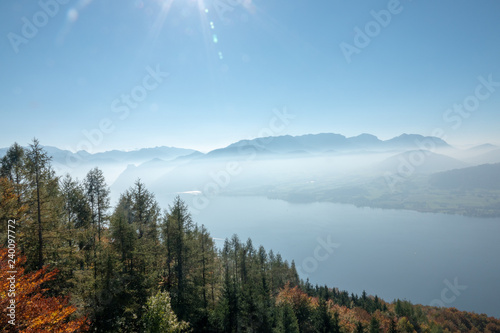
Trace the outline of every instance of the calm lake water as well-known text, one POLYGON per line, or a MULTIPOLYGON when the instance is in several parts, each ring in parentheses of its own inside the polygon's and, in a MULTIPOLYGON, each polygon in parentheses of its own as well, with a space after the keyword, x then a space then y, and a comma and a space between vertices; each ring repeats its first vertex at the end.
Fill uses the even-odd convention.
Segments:
MULTIPOLYGON (((312 284, 326 285, 359 294, 365 289, 368 294, 377 295, 388 302, 397 298, 409 300, 413 303, 451 306, 459 309, 500 317, 500 241, 500 219, 487 219, 438 214, 421 213, 409 211, 360 208, 349 205, 326 203, 294 204, 262 197, 211 197, 209 206, 193 215, 194 222, 204 224, 214 238, 223 239, 236 233, 244 241, 250 236, 255 247, 262 244, 266 249, 281 253, 284 259, 295 260, 301 278, 309 278, 312 284)), ((193 195, 182 195, 189 206, 193 201, 193 195)))

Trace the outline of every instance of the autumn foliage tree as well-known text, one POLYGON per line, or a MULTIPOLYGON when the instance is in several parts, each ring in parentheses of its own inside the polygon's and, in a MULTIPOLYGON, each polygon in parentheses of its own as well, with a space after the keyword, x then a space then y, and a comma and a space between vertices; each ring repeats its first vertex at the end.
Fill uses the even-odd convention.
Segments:
POLYGON ((50 157, 36 139, 27 149, 14 143, 0 160, 0 249, 0 332, 75 332, 88 330, 94 332, 178 332, 187 330, 192 332, 327 333, 348 332, 473 332, 500 333, 500 320, 481 314, 464 312, 451 308, 439 308, 412 304, 408 301, 396 300, 390 303, 364 292, 360 296, 328 286, 313 286, 309 280, 300 280, 294 262, 290 263, 278 253, 255 247, 250 239, 243 243, 235 234, 219 248, 204 226, 199 227, 193 219, 185 202, 179 197, 163 213, 152 192, 139 180, 121 196, 111 212, 110 193, 101 170, 93 168, 82 182, 55 174, 50 157), (14 269, 8 266, 15 257, 2 247, 11 245, 13 240, 8 227, 15 219, 16 260, 14 269), (11 311, 8 307, 15 299, 15 326, 9 323, 11 311), (12 277, 10 271, 15 271, 15 296, 10 295, 12 277))
POLYGON ((5 332, 77 332, 86 330, 87 326, 86 318, 72 318, 77 309, 69 303, 68 297, 49 297, 44 294, 45 290, 43 286, 44 283, 53 279, 57 275, 57 270, 49 271, 47 266, 37 271, 26 273, 23 266, 27 258, 21 256, 16 258, 15 291, 15 297, 9 297, 10 280, 6 279, 12 276, 9 272, 13 270, 8 267, 8 250, 4 248, 0 250, 0 307, 2 314, 0 318, 0 331, 5 332), (13 318, 6 315, 11 311, 8 307, 12 299, 15 299, 15 325, 8 322, 13 318))

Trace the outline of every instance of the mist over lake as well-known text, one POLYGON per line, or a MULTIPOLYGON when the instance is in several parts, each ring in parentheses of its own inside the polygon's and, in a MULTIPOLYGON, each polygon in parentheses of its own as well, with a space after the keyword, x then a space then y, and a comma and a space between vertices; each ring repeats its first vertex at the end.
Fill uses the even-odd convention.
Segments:
MULTIPOLYGON (((262 197, 212 197, 209 206, 192 217, 196 223, 205 225, 212 233, 213 237, 220 239, 229 238, 235 233, 243 240, 250 237, 255 245, 273 246, 273 250, 282 254, 289 261, 294 260, 304 279, 309 278, 312 284, 327 285, 359 294, 363 291, 390 301, 399 298, 429 306, 436 299, 449 306, 464 310, 500 317, 500 293, 498 289, 500 278, 500 243, 495 240, 500 232, 500 218, 475 218, 451 215, 413 212, 409 211, 360 208, 350 205, 327 203, 293 204, 278 200, 272 200, 262 197), (317 260, 317 268, 312 264, 316 248, 320 245, 318 238, 328 242, 327 238, 339 245, 324 261, 317 260), (447 287, 446 280, 453 284, 455 279, 467 288, 456 295, 449 291, 444 294, 446 299, 456 297, 451 303, 441 299, 441 292, 447 287)), ((188 204, 192 201, 192 195, 182 195, 188 204)), ((325 255, 326 251, 319 251, 320 259, 325 255)))
POLYGON ((440 1, 140 0, 118 1, 18 0, 0 2, 0 75, 0 286, 1 332, 208 333, 426 333, 467 332, 500 333, 500 1, 440 1))

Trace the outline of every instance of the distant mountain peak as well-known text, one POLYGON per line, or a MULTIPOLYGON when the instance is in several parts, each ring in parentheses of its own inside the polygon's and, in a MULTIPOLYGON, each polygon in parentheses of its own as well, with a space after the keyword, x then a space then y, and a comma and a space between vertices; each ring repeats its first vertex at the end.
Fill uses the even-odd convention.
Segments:
POLYGON ((373 138, 378 139, 378 137, 372 134, 367 133, 364 133, 360 134, 354 137, 362 137, 373 138))
POLYGON ((436 148, 450 148, 451 146, 439 137, 429 136, 425 136, 418 134, 410 134, 404 133, 400 135, 391 139, 384 141, 394 146, 394 147, 401 146, 419 146, 431 140, 436 148))
POLYGON ((383 151, 427 149, 430 141, 435 148, 445 148, 450 147, 446 142, 439 138, 435 137, 425 137, 421 135, 404 133, 399 136, 384 141, 372 134, 366 133, 347 138, 346 136, 335 133, 319 133, 317 134, 307 134, 296 136, 287 135, 271 137, 265 137, 248 140, 241 140, 228 146, 209 153, 209 155, 218 155, 234 153, 236 146, 240 148, 245 146, 254 147, 258 150, 279 154, 288 154, 299 151, 315 154, 335 151, 340 152, 358 152, 362 151, 366 152, 371 151, 378 152, 383 151))
POLYGON ((468 149, 469 150, 489 150, 496 149, 499 147, 489 143, 484 144, 478 145, 468 149))

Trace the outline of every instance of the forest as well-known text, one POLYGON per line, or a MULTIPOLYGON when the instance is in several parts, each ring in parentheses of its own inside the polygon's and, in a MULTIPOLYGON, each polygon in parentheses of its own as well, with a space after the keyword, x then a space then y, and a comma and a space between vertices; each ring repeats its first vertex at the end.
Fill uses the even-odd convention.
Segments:
POLYGON ((0 304, 1 310, 0 329, 5 332, 259 332, 267 333, 318 332, 500 332, 500 320, 481 314, 415 304, 405 300, 386 301, 365 292, 359 295, 330 286, 314 285, 297 274, 294 261, 288 262, 278 252, 253 244, 251 238, 245 241, 234 235, 218 248, 206 227, 195 223, 186 204, 178 197, 167 207, 160 207, 153 194, 140 179, 132 180, 130 188, 123 193, 115 206, 111 206, 110 191, 102 171, 96 166, 82 180, 56 174, 51 165, 51 158, 36 138, 26 149, 15 142, 1 160, 0 171, 0 261, 0 304), (15 273, 15 285, 11 285, 13 269, 15 273), (13 299, 16 310, 11 312, 13 299))

